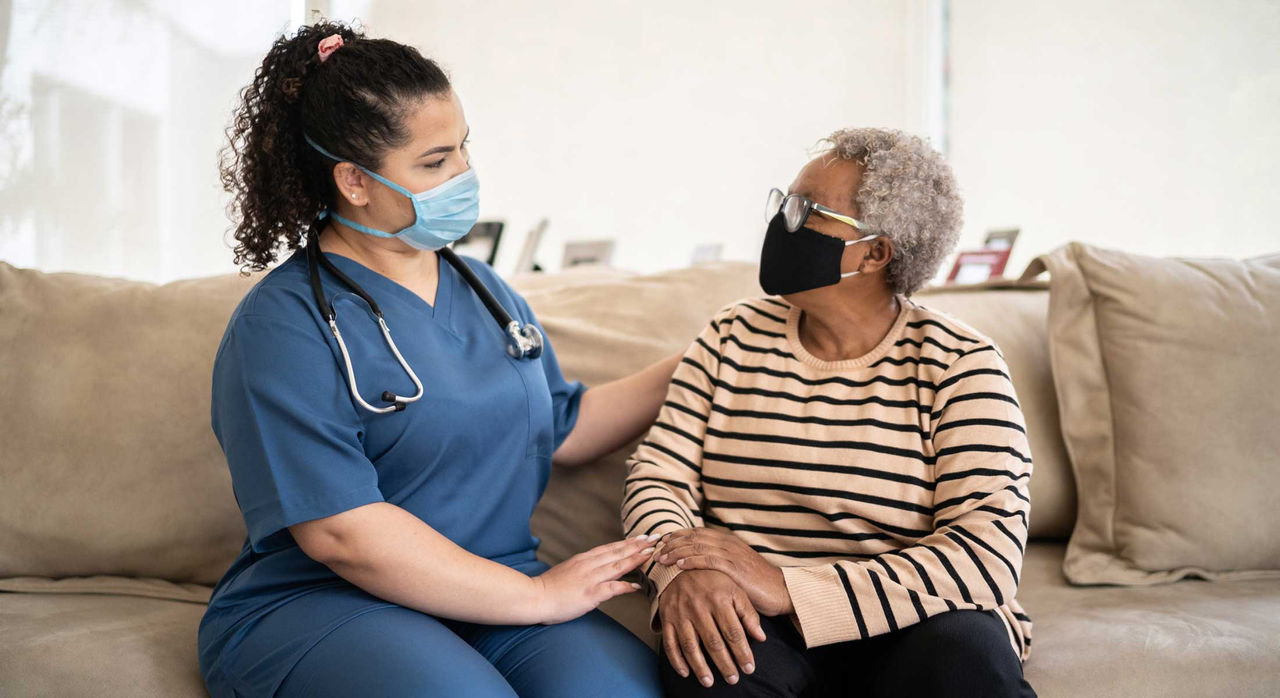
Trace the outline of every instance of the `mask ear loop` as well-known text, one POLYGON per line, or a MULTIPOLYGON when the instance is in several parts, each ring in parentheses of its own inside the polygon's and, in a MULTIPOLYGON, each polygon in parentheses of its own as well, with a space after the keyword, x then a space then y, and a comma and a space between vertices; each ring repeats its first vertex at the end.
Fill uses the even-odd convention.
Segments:
MULTIPOLYGON (((875 234, 873 233, 858 239, 844 242, 846 248, 851 245, 869 240, 880 236, 880 234, 875 234)), ((862 264, 865 262, 865 255, 863 260, 859 265, 859 269, 852 272, 843 273, 839 276, 842 278, 846 278, 863 273, 861 269, 862 264)))

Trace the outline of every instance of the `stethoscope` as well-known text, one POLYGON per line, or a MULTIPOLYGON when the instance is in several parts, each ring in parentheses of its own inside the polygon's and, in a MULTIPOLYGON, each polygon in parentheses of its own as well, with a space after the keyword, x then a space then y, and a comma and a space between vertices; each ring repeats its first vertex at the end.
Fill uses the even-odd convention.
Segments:
MULTIPOLYGON (((320 312, 338 343, 346 368, 350 391, 361 406, 374 413, 384 413, 404 410, 407 404, 419 400, 424 392, 422 383, 402 355, 392 338, 382 312, 373 298, 320 252, 316 225, 309 230, 306 248, 311 288, 320 312), (386 389, 381 395, 382 400, 394 404, 383 407, 372 406, 363 399, 358 390, 351 359, 340 331, 337 326, 335 307, 324 297, 319 270, 320 264, 366 302, 374 314, 385 340, 396 358, 416 387, 416 394, 404 397, 386 389)), ((507 341, 506 352, 515 359, 535 359, 540 356, 543 345, 543 336, 536 326, 530 323, 522 324, 512 318, 472 270, 447 246, 437 251, 466 281, 502 329, 507 341)))

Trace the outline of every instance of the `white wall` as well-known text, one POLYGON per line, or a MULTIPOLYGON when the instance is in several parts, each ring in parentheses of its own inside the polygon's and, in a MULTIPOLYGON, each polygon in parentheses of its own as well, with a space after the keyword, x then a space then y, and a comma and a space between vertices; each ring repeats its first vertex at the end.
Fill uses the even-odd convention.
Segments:
POLYGON ((1272 0, 1156 0, 1055 2, 1048 0, 958 0, 951 4, 951 158, 966 197, 966 222, 961 247, 976 247, 989 227, 1021 226, 1023 232, 1007 273, 1017 275, 1032 256, 1073 239, 1151 255, 1245 256, 1280 250, 1280 86, 1280 4, 1272 0))
POLYGON ((1280 8, 1276 0, 1162 1, 953 0, 950 4, 949 129, 941 120, 940 0, 620 2, 487 0, 467 4, 426 0, 292 0, 172 3, 159 0, 0 0, 0 48, 0 259, 20 265, 161 280, 234 271, 215 159, 239 88, 246 84, 275 36, 309 4, 339 19, 362 18, 371 34, 412 43, 450 69, 474 129, 474 158, 482 183, 482 214, 509 222, 498 269, 509 272, 525 233, 544 215, 552 221, 538 261, 555 270, 566 241, 615 238, 615 264, 640 271, 686 266, 698 244, 721 243, 727 259, 756 260, 762 234, 761 203, 769 186, 786 186, 818 138, 843 125, 892 126, 949 139, 950 155, 967 200, 963 248, 976 246, 987 228, 1015 225, 1024 229, 1008 273, 1016 274, 1032 255, 1076 239, 1152 254, 1247 255, 1280 250, 1279 198, 1271 191, 1280 178, 1280 8))
POLYGON ((689 265, 696 245, 721 242, 725 258, 758 260, 765 196, 770 186, 786 187, 808 157, 808 148, 838 127, 861 124, 920 129, 922 124, 922 2, 787 2, 738 0, 527 3, 514 0, 464 3, 423 0, 372 0, 364 20, 370 33, 414 44, 450 72, 472 128, 472 158, 481 182, 482 216, 508 220, 498 270, 514 262, 525 233, 544 215, 551 223, 538 260, 551 270, 559 266, 565 241, 616 238, 615 265, 645 271, 689 265))

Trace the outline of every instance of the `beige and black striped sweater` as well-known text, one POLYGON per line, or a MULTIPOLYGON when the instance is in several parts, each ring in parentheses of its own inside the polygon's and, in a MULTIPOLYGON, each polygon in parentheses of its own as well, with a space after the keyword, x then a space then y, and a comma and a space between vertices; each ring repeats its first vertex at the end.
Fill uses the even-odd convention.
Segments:
MULTIPOLYGON (((720 311, 689 347, 675 373, 657 422, 629 461, 622 513, 627 536, 704 526, 732 531, 782 570, 795 610, 793 621, 810 647, 884 634, 953 609, 996 609, 1006 626, 1013 650, 1024 662, 1029 655, 1032 623, 1015 598, 1028 528, 1031 459, 1023 418, 1002 354, 991 341, 959 321, 899 296, 901 311, 884 340, 869 353, 853 360, 824 361, 807 352, 798 339, 800 310, 775 297, 737 302, 720 311)), ((651 618, 657 631, 656 597, 681 570, 655 562, 645 563, 653 602, 651 618)))

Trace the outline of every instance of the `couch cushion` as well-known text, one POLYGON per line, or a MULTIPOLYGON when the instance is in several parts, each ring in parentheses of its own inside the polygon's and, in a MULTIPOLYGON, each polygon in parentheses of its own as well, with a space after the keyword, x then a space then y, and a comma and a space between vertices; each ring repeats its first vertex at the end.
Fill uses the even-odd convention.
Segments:
POLYGON ((211 597, 213 587, 191 583, 177 583, 161 579, 151 578, 98 575, 99 576, 54 578, 36 577, 16 577, 0 579, 0 592, 25 592, 45 594, 89 594, 126 595, 206 604, 211 597))
POLYGON ((209 426, 210 380, 213 358, 231 310, 255 279, 231 275, 157 285, 112 278, 21 269, 0 262, 0 395, 5 395, 0 417, 0 577, 113 575, 153 577, 212 585, 228 567, 246 536, 222 455, 209 426))
POLYGON ((1041 696, 1131 697, 1280 696, 1280 584, 1266 580, 1210 582, 1192 579, 1172 584, 1145 587, 1073 586, 1061 573, 1066 544, 1036 542, 1028 546, 1017 596, 1034 622, 1034 647, 1023 671, 1028 681, 1041 696))
POLYGON ((12 698, 31 696, 130 696, 164 698, 207 697, 197 660, 197 627, 205 608, 204 604, 96 594, 0 593, 0 695, 12 698))
MULTIPOLYGON (((1209 583, 1196 580, 1151 587, 1083 587, 1071 585, 1061 573, 1065 544, 1038 542, 1028 546, 1018 596, 1035 623, 1035 648, 1023 671, 1039 695, 1114 697, 1144 695, 1176 697, 1213 695, 1268 696, 1280 694, 1280 585, 1262 580, 1209 583)), ((196 658, 196 630, 204 605, 95 594, 0 594, 0 696, 83 695, 205 696, 196 658)), ((636 594, 616 598, 606 609, 652 643, 656 639, 646 630, 648 604, 636 594)))
POLYGON ((1041 258, 1051 273, 1050 346, 1065 436, 1079 488, 1079 515, 1065 558, 1065 574, 1076 583, 1154 584, 1193 575, 1213 579, 1280 576, 1280 510, 1271 503, 1280 487, 1280 407, 1280 379, 1275 367, 1280 363, 1280 256, 1243 262, 1223 259, 1156 259, 1073 243, 1041 258))

